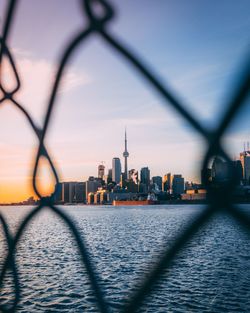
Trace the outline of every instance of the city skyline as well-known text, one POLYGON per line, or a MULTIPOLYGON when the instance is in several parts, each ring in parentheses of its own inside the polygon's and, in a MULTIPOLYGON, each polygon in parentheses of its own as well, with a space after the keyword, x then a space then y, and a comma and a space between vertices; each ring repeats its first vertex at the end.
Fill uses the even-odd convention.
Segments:
MULTIPOLYGON (((77 50, 69 66, 60 90, 46 143, 62 181, 86 179, 95 171, 97 164, 104 160, 110 169, 113 156, 122 157, 124 126, 127 126, 130 143, 129 147, 131 168, 149 167, 153 175, 164 175, 165 169, 177 173, 181 173, 189 180, 197 181, 200 176, 200 167, 206 148, 204 140, 157 95, 124 61, 110 50, 99 37, 95 37, 77 50)), ((211 129, 217 125, 231 95, 246 54, 249 42, 249 1, 230 2, 222 1, 216 4, 216 11, 213 3, 192 0, 187 3, 176 1, 159 1, 157 5, 140 1, 112 1, 120 17, 110 23, 110 31, 130 46, 180 99, 192 113, 211 129)), ((27 109, 38 125, 42 125, 48 96, 57 66, 58 59, 64 46, 75 31, 87 22, 76 0, 62 6, 60 1, 50 1, 46 0, 37 2, 26 0, 18 4, 18 11, 10 35, 9 46, 15 57, 22 84, 18 99, 27 109), (44 31, 44 24, 50 25, 50 32, 44 31)), ((6 102, 0 110, 0 122, 4 130, 0 135, 0 193, 0 202, 22 199, 32 195, 32 168, 37 145, 36 138, 21 115, 6 102)), ((250 140, 249 119, 250 115, 249 104, 243 110, 224 138, 224 146, 233 159, 235 151, 242 151, 243 143, 250 140)), ((4 14, 7 1, 0 0, 0 27, 2 32, 4 14)), ((54 184, 49 175, 45 175, 44 183, 50 186, 54 184)), ((7 82, 11 82, 7 68, 6 72, 7 82)), ((42 174, 38 177, 42 181, 42 174)))
MULTIPOLYGON (((191 181, 187 180, 183 177, 181 172, 175 173, 167 170, 161 175, 151 175, 149 166, 144 166, 137 169, 131 168, 128 163, 127 159, 129 155, 128 150, 127 130, 125 128, 124 141, 124 151, 122 155, 124 159, 124 165, 122 168, 122 163, 119 157, 112 157, 112 168, 106 167, 103 160, 96 168, 96 175, 92 175, 79 181, 75 179, 66 181, 60 180, 59 184, 61 187, 59 188, 61 195, 67 193, 67 201, 63 200, 64 203, 82 203, 90 201, 88 197, 88 188, 92 194, 99 190, 99 194, 110 193, 111 189, 108 188, 108 182, 113 183, 112 192, 119 186, 120 191, 130 188, 130 192, 136 192, 149 193, 157 187, 156 192, 161 191, 166 191, 172 194, 172 190, 176 190, 176 195, 186 192, 187 188, 193 190, 201 188, 201 197, 199 193, 198 197, 204 200, 205 190, 203 182, 205 172, 201 169, 199 181, 191 181), (75 201, 76 197, 82 201, 75 201), (136 188, 132 185, 139 185, 136 188), (140 187, 147 186, 147 189, 140 187), (67 188, 66 192, 63 188, 67 188), (127 170, 128 175, 125 174, 127 170)), ((233 164, 235 178, 238 185, 242 184, 249 188, 250 184, 250 142, 245 142, 243 151, 238 153, 238 157, 232 160, 233 164)), ((228 163, 220 157, 215 156, 211 164, 210 168, 206 170, 206 175, 210 176, 210 180, 216 183, 225 183, 230 177, 231 170, 228 163)), ((0 202, 0 204, 6 203, 7 204, 13 203, 34 204, 34 197, 29 193, 29 197, 20 201, 0 202)), ((193 197, 188 193, 184 199, 189 201, 193 197)), ((63 198, 58 199, 58 193, 54 201, 61 202, 63 198)))

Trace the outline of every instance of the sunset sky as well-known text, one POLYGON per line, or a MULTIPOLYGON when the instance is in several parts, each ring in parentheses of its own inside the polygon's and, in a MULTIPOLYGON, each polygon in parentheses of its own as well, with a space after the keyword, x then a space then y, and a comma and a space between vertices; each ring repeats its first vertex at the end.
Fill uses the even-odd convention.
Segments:
MULTIPOLYGON (((168 172, 175 174, 183 174, 186 180, 200 181, 200 166, 205 147, 204 141, 171 107, 166 105, 156 92, 117 54, 96 34, 76 49, 62 84, 46 140, 46 144, 57 167, 61 180, 75 180, 84 181, 91 175, 97 175, 97 166, 103 161, 107 169, 111 167, 112 157, 122 157, 124 146, 124 130, 126 126, 128 136, 129 168, 149 167, 152 175, 163 175, 168 172)), ((109 30, 127 44, 138 54, 191 111, 193 115, 201 120, 207 127, 212 128, 218 124, 233 91, 239 74, 249 51, 250 15, 250 0, 229 1, 214 1, 195 0, 185 1, 150 0, 124 1, 112 0, 116 12, 116 18, 109 24, 109 30)), ((53 0, 23 0, 18 2, 17 9, 8 44, 15 58, 21 79, 22 87, 16 98, 30 113, 38 125, 42 125, 50 91, 59 59, 65 46, 76 32, 88 22, 79 1, 53 0)), ((37 148, 37 139, 21 113, 8 102, 4 102, 0 107, 0 202, 21 201, 31 194, 31 179, 34 154, 37 148)), ((245 142, 250 141, 250 106, 249 100, 245 108, 237 118, 226 135, 225 147, 232 157, 237 157, 245 142)), ((0 29, 2 34, 6 0, 0 0, 0 29)), ((4 71, 8 82, 8 68, 4 71)), ((49 185, 52 181, 45 180, 45 184, 49 185)))

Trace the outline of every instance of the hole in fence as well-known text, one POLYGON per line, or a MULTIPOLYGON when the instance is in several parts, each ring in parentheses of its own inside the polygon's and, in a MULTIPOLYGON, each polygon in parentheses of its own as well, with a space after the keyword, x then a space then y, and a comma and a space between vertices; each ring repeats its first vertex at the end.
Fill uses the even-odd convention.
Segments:
POLYGON ((18 84, 17 78, 15 75, 14 69, 12 64, 11 64, 9 56, 5 53, 4 53, 2 57, 1 68, 0 73, 1 77, 0 78, 0 83, 3 89, 6 93, 11 93, 17 88, 18 84))
POLYGON ((38 168, 36 178, 36 186, 38 191, 42 197, 49 197, 54 191, 54 189, 56 181, 52 170, 50 165, 48 161, 45 157, 40 157, 38 164, 38 168))

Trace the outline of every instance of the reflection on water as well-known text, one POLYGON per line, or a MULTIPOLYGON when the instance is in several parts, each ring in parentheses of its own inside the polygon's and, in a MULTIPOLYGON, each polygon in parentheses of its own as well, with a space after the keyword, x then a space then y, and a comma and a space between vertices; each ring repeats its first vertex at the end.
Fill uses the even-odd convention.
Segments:
MULTIPOLYGON (((164 275, 162 280, 157 284, 155 292, 147 299, 147 303, 141 308, 141 312, 250 312, 250 246, 249 237, 233 220, 225 216, 218 216, 204 229, 200 231, 173 263, 170 271, 164 275)), ((141 278, 152 266, 155 256, 172 243, 175 237, 204 207, 200 206, 157 206, 120 208, 106 207, 78 207, 70 206, 63 208, 76 222, 80 231, 88 246, 92 259, 101 279, 101 283, 113 312, 119 312, 120 307, 141 278)), ((85 270, 80 262, 76 246, 67 228, 58 217, 46 210, 37 217, 27 229, 18 247, 17 259, 22 291, 22 301, 17 312, 98 312, 93 295, 90 288, 85 270)), ((32 208, 26 207, 0 207, 0 211, 5 215, 13 232, 22 219, 32 208)), ((3 301, 11 299, 11 284, 7 277, 4 290, 0 295, 3 301)), ((6 249, 1 232, 0 247, 1 251, 0 258, 2 264, 6 249)), ((246 205, 243 209, 250 212, 250 207, 246 205)))

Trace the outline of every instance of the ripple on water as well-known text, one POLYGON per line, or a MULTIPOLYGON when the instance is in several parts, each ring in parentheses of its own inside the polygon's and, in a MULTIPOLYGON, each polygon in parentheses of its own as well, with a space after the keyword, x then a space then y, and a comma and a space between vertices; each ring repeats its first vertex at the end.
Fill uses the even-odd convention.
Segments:
MULTIPOLYGON (((152 312, 156 313, 167 312, 250 312, 250 249, 249 238, 238 225, 225 216, 220 216, 205 228, 199 231, 194 238, 178 256, 171 266, 171 270, 165 273, 160 281, 155 285, 155 289, 139 312, 152 312)), ((119 312, 122 305, 139 283, 142 276, 146 274, 152 266, 156 255, 172 244, 176 235, 186 227, 188 223, 203 208, 199 206, 179 206, 118 209, 110 207, 72 207, 63 207, 75 220, 82 235, 86 241, 95 266, 101 279, 100 284, 104 289, 106 298, 113 312, 119 312)), ((22 240, 18 246, 17 258, 23 297, 17 312, 98 312, 85 269, 81 264, 76 246, 68 230, 57 217, 49 212, 44 212, 36 218, 28 228, 22 240)), ((0 211, 6 216, 11 225, 12 231, 16 229, 17 225, 30 208, 1 207, 0 211)), ((10 300, 12 289, 7 285, 1 295, 1 299, 10 300)), ((6 246, 1 235, 0 240, 0 251, 6 251, 6 246)), ((4 253, 1 253, 0 260, 2 265, 4 253)), ((249 213, 250 206, 243 208, 249 213)))

